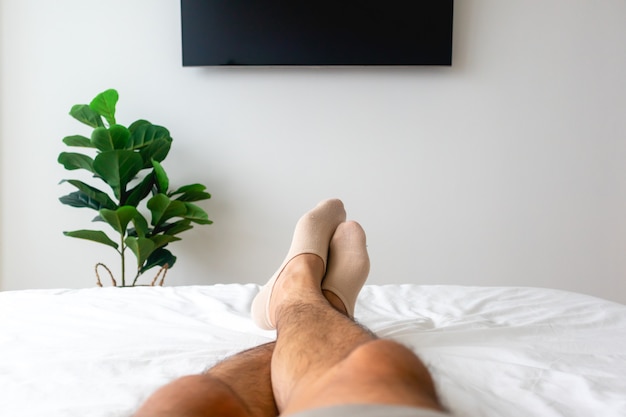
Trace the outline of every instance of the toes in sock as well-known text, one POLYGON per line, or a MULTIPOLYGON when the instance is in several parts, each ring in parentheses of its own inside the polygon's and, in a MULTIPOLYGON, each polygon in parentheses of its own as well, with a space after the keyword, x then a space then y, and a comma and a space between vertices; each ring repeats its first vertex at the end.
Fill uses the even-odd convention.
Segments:
POLYGON ((351 221, 340 224, 335 232, 331 241, 327 272, 322 283, 322 289, 334 293, 342 302, 349 316, 353 319, 355 306, 358 295, 368 276, 370 267, 369 257, 367 252, 365 232, 358 223, 351 221))

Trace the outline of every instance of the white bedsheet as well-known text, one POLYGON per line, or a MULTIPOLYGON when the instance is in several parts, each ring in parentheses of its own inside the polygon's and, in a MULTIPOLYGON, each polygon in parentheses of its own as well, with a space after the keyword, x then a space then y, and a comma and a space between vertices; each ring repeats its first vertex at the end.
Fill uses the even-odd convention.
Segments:
MULTIPOLYGON (((365 287, 357 303, 356 317, 380 336, 392 338, 414 348, 431 370, 444 404, 459 417, 585 416, 626 417, 626 306, 578 294, 533 288, 392 285, 365 287)), ((129 416, 153 390, 176 377, 199 372, 234 352, 273 340, 274 332, 257 329, 249 318, 249 307, 258 285, 225 285, 178 287, 96 288, 73 290, 31 290, 0 293, 0 417, 129 416)))

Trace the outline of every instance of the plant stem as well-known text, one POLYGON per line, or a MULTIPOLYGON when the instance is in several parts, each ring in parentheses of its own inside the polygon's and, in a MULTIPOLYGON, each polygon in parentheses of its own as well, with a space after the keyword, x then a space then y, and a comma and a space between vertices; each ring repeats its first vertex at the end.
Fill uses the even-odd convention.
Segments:
POLYGON ((120 238, 121 242, 120 246, 121 250, 120 249, 121 261, 121 272, 122 286, 125 286, 125 250, 126 250, 124 238, 124 234, 120 234, 120 238))
POLYGON ((137 273, 134 278, 132 286, 136 286, 135 285, 140 275, 140 268, 139 270, 138 268, 137 273))

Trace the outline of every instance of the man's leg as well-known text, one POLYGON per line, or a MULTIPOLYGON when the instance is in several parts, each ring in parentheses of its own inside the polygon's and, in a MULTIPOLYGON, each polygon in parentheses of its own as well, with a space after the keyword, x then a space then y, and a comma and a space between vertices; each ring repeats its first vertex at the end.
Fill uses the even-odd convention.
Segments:
POLYGON ((202 374, 182 377, 164 386, 151 395, 133 417, 274 417, 278 414, 273 396, 270 378, 270 363, 275 343, 269 343, 242 352, 224 360, 202 374))
MULTIPOLYGON (((413 352, 401 345, 387 340, 381 340, 343 314, 354 306, 344 306, 340 300, 348 297, 325 298, 320 285, 325 271, 324 258, 308 253, 291 258, 274 284, 269 304, 268 322, 277 324, 278 338, 272 361, 272 382, 279 411, 285 415, 300 411, 327 406, 349 404, 381 404, 410 406, 441 410, 429 372, 413 352)), ((334 259, 342 259, 342 254, 347 253, 353 258, 361 253, 363 262, 368 261, 365 246, 365 236, 359 225, 348 221, 337 228, 330 251, 329 270, 334 259)), ((355 270, 348 267, 345 271, 345 280, 361 280, 362 276, 353 276, 355 270)), ((352 259, 347 265, 359 264, 352 259)))
MULTIPOLYGON (((271 343, 238 354, 220 363, 204 374, 184 377, 176 380, 155 392, 136 413, 135 417, 202 417, 206 416, 243 417, 264 417, 277 415, 270 377, 270 365, 275 343, 271 343)), ((320 246, 324 251, 318 255, 326 258, 328 251, 328 243, 336 227, 346 219, 343 204, 338 200, 327 200, 302 218, 298 225, 300 232, 294 235, 290 252, 283 265, 287 265, 292 257, 302 253, 315 253, 320 246), (328 226, 324 228, 318 228, 316 224, 321 221, 328 226)), ((273 324, 268 316, 268 304, 275 279, 280 275, 281 268, 256 297, 252 306, 253 319, 263 328, 272 328, 273 324)))

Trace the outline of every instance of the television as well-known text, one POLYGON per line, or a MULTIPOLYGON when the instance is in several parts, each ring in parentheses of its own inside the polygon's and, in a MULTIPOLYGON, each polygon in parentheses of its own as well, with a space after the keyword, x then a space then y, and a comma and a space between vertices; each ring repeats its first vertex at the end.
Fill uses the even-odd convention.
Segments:
POLYGON ((182 58, 184 66, 403 66, 434 65, 449 66, 452 62, 452 42, 453 0, 181 0, 182 58))

